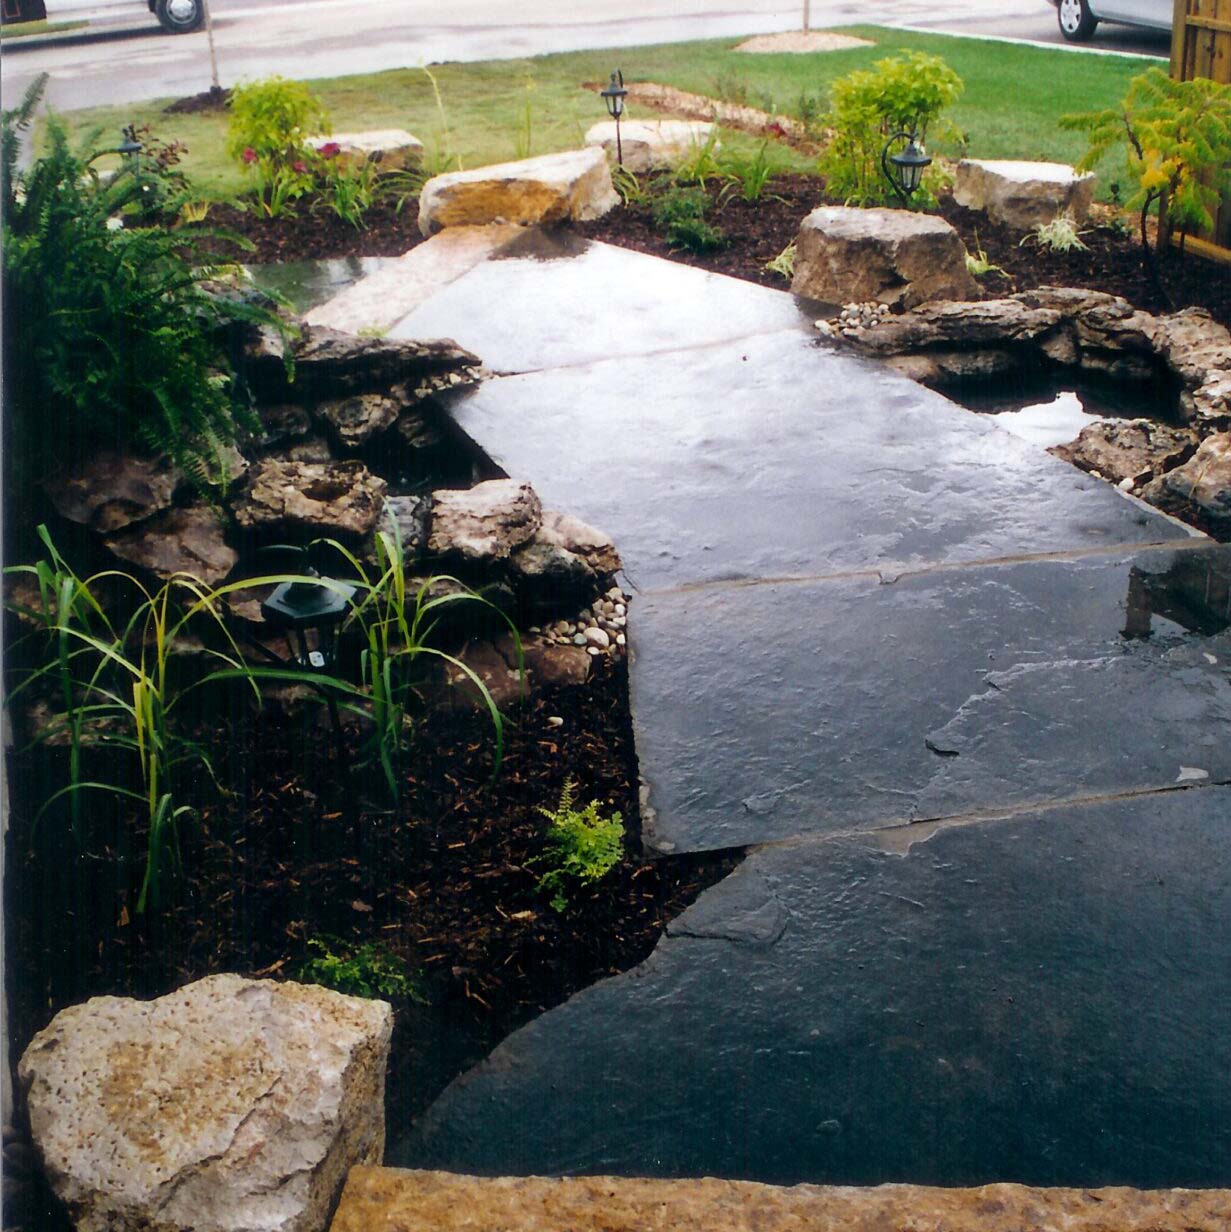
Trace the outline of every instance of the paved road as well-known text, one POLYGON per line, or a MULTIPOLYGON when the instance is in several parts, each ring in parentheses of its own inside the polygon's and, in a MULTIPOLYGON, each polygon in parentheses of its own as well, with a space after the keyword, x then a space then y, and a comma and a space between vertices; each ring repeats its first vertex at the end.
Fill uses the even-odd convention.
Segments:
MULTIPOLYGON (((621 5, 579 5, 568 0, 523 0, 515 5, 489 0, 455 0, 447 6, 420 0, 214 0, 215 31, 224 84, 272 72, 300 78, 316 78, 450 60, 479 60, 603 46, 622 46, 795 28, 801 18, 800 0, 622 0, 621 5)), ((49 100, 60 110, 153 97, 186 95, 208 88, 210 80, 206 35, 163 36, 139 0, 112 1, 93 11, 101 30, 91 38, 48 47, 5 48, 0 97, 10 107, 37 72, 52 74, 49 100)), ((970 6, 946 0, 812 0, 814 26, 870 22, 906 24, 1060 42, 1050 7, 1042 0, 979 0, 977 20, 969 16, 970 6)), ((1166 52, 1167 39, 1119 30, 1099 42, 1121 50, 1166 52)))

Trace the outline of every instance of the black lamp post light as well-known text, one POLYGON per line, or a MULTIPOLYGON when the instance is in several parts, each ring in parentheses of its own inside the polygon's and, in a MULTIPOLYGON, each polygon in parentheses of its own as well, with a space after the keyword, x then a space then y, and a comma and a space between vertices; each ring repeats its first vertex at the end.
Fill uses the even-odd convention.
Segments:
POLYGON ((611 72, 609 85, 600 92, 609 114, 615 120, 617 147, 617 163, 622 167, 622 149, 620 125, 627 94, 621 70, 617 69, 611 72))
POLYGON ((311 565, 306 568, 307 579, 280 584, 261 604, 262 614, 269 625, 284 632, 293 662, 307 670, 330 670, 336 661, 339 627, 349 611, 356 587, 331 579, 322 579, 311 565))
POLYGON ((911 198, 920 186, 924 171, 933 161, 917 138, 917 132, 913 129, 909 132, 903 131, 896 134, 887 142, 882 152, 881 163, 883 174, 904 207, 909 208, 911 198), (908 142, 903 150, 891 154, 890 150, 901 140, 908 142))

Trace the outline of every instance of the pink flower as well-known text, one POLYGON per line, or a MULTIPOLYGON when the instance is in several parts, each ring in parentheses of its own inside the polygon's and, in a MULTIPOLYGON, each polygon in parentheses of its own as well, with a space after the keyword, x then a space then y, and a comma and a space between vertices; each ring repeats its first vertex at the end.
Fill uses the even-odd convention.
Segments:
POLYGON ((297 160, 291 165, 294 171, 301 174, 306 173, 307 169, 307 166, 305 162, 301 160, 297 160))
POLYGON ((246 147, 243 151, 241 156, 244 164, 253 164, 257 159, 257 155, 255 151, 252 147, 246 147))
POLYGON ((318 152, 324 158, 335 158, 340 152, 341 148, 338 142, 328 142, 321 146, 318 152))
POLYGON ((767 127, 767 132, 772 135, 778 137, 783 137, 787 135, 787 131, 783 125, 775 121, 770 123, 767 127))

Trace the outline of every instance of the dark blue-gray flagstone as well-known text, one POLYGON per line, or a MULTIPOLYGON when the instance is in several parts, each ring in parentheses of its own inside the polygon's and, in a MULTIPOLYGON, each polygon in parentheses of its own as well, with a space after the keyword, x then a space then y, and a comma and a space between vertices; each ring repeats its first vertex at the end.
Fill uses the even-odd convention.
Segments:
POLYGON ((759 851, 683 915, 646 964, 585 991, 515 1034, 439 1099, 410 1138, 391 1147, 392 1163, 483 1173, 603 1173, 869 1184, 893 1180, 957 1186, 1005 1179, 1043 1185, 1219 1186, 1231 1183, 1231 1036, 1227 1029, 1231 944, 1231 788, 1204 787, 945 829, 900 857, 851 838, 799 842, 759 851))
POLYGON ((654 593, 636 601, 631 680, 640 765, 651 809, 642 816, 647 842, 663 850, 716 848, 1099 794, 1166 786, 1200 774, 1231 781, 1231 634, 1224 631, 1231 622, 1231 548, 1198 547, 1104 557, 927 571, 887 584, 869 576, 807 583, 707 587, 654 593), (1153 607, 1148 637, 1140 622, 1153 607))

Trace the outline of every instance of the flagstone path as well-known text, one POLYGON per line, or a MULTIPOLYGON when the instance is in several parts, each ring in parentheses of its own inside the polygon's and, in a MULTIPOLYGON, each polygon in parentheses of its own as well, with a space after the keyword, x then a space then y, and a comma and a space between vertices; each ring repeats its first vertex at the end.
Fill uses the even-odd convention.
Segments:
POLYGON ((632 709, 644 790, 645 843, 661 852, 750 847, 743 866, 678 919, 645 965, 587 990, 524 1028, 451 1086, 409 1135, 391 1126, 390 1163, 482 1173, 708 1175, 771 1181, 1215 1185, 1231 1178, 1231 553, 937 395, 814 337, 808 311, 789 296, 622 250, 529 234, 468 267, 391 327, 392 337, 452 336, 500 374, 453 404, 458 423, 510 474, 532 481, 545 502, 604 528, 620 546, 634 599, 630 612, 632 709))

